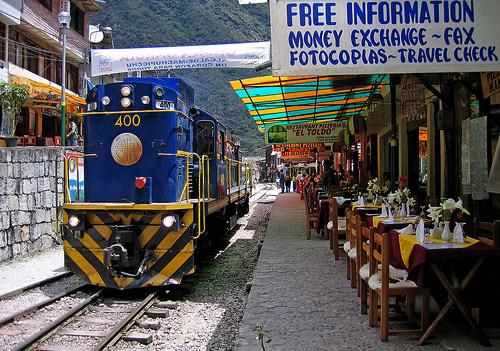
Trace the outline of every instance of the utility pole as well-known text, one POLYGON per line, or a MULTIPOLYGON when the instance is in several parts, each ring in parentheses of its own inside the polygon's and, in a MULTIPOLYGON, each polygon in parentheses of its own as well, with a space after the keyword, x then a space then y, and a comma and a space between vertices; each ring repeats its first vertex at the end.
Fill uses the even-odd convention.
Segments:
POLYGON ((62 41, 62 71, 61 94, 61 100, 60 104, 61 110, 61 143, 63 147, 66 145, 66 55, 67 35, 67 31, 70 25, 71 20, 70 9, 70 4, 69 0, 63 0, 61 4, 60 13, 59 11, 58 19, 60 26, 62 41))

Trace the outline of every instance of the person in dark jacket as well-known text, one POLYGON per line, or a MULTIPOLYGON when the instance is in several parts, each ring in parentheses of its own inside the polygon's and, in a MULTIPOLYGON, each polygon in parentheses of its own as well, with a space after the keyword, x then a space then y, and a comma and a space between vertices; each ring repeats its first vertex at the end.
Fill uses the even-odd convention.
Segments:
POLYGON ((280 184, 281 192, 284 193, 285 191, 285 175, 282 169, 280 172, 280 184))

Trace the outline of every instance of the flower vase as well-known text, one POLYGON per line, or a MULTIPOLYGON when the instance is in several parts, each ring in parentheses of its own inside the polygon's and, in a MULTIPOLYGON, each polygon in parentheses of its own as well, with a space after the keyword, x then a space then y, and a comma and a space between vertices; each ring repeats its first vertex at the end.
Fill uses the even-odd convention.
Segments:
POLYGON ((444 223, 444 227, 441 235, 441 239, 444 241, 450 241, 451 237, 452 239, 452 234, 450 228, 450 223, 449 221, 445 221, 444 223))
POLYGON ((406 209, 404 203, 401 207, 399 214, 401 218, 402 218, 406 217, 407 213, 406 215, 406 209))
POLYGON ((432 230, 431 231, 431 235, 433 239, 441 239, 442 230, 441 229, 439 225, 439 222, 436 221, 432 230))

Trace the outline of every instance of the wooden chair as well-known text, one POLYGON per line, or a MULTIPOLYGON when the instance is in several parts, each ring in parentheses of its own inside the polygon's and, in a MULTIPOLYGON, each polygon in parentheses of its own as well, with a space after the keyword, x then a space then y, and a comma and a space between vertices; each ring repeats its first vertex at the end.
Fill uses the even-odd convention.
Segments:
POLYGON ((390 267, 389 263, 390 257, 390 238, 388 234, 380 234, 371 230, 370 237, 370 251, 369 255, 370 267, 370 277, 368 281, 369 291, 369 302, 370 308, 369 312, 370 326, 374 325, 380 315, 380 339, 387 342, 389 335, 415 333, 421 333, 427 329, 428 322, 429 292, 425 289, 419 288, 416 283, 410 280, 395 280, 390 277, 390 267), (389 297, 395 297, 400 298, 405 297, 407 302, 415 299, 419 294, 422 295, 422 304, 420 328, 411 330, 391 330, 389 327, 389 297))
POLYGON ((311 185, 304 188, 304 192, 305 196, 304 196, 306 215, 306 239, 309 240, 311 239, 311 228, 314 228, 319 234, 319 205, 314 189, 311 185))
POLYGON ((349 224, 348 239, 348 245, 345 245, 344 249, 347 253, 347 261, 348 277, 350 277, 351 283, 351 288, 357 288, 358 274, 359 265, 358 262, 358 252, 357 247, 358 237, 360 233, 361 226, 360 217, 353 211, 351 211, 348 220, 349 224))
POLYGON ((359 277, 358 281, 360 294, 361 308, 361 313, 366 315, 368 306, 368 281, 370 277, 370 265, 369 261, 370 251, 370 239, 373 235, 374 229, 366 226, 362 226, 358 238, 358 246, 359 248, 358 253, 359 257, 358 261, 359 265, 358 277, 359 277))
POLYGON ((346 218, 338 216, 340 206, 338 204, 337 200, 334 198, 329 200, 329 214, 328 218, 329 222, 331 222, 333 226, 331 230, 328 230, 330 242, 330 249, 332 250, 335 260, 339 260, 340 254, 340 245, 339 239, 341 234, 346 235, 346 218))
POLYGON ((500 221, 496 221, 491 223, 489 222, 479 222, 474 225, 474 231, 477 236, 478 240, 487 245, 495 247, 500 248, 500 221))

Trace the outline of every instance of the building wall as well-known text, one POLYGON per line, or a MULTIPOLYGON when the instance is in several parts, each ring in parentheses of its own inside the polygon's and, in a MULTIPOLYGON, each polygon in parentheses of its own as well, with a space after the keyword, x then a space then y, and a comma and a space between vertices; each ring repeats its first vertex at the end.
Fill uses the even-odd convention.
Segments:
POLYGON ((63 152, 62 148, 31 147, 29 148, 0 148, 0 262, 16 257, 25 256, 51 247, 60 239, 58 233, 58 213, 57 208, 63 203, 63 152))

